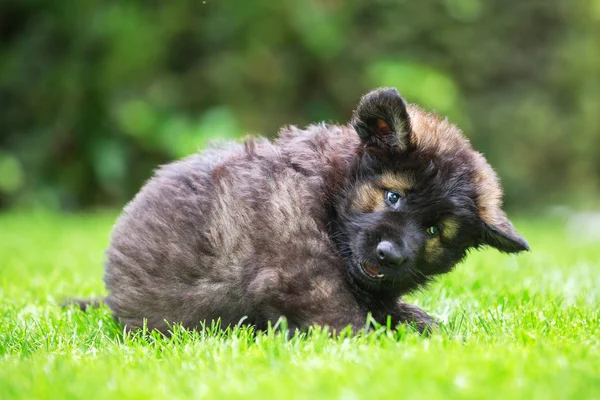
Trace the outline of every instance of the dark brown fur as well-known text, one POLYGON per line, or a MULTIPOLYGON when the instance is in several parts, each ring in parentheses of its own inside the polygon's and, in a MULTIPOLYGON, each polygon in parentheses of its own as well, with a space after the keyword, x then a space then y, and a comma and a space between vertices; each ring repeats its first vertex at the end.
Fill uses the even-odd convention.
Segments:
POLYGON ((224 327, 243 321, 260 329, 284 316, 292 329, 318 324, 339 330, 349 325, 356 329, 364 327, 368 313, 383 324, 390 315, 393 324, 415 321, 422 330, 435 323, 425 312, 400 300, 402 295, 427 283, 435 275, 449 271, 464 257, 468 248, 489 244, 509 253, 527 249, 527 243, 518 235, 500 208, 502 192, 494 171, 453 125, 412 105, 407 107, 395 89, 379 89, 363 97, 350 125, 313 125, 304 130, 293 127, 284 128, 275 142, 258 139, 211 149, 162 167, 126 208, 115 226, 107 256, 105 280, 109 294, 105 301, 128 329, 140 327, 146 318, 148 327, 166 332, 170 323, 180 323, 186 328, 196 328, 203 322, 219 319, 224 327), (384 240, 397 257, 393 264, 381 261, 380 245, 384 240), (363 267, 369 265, 384 272, 384 278, 366 276, 363 267), (389 190, 398 191, 402 199, 393 206, 385 200, 389 190), (430 238, 424 230, 433 225, 441 227, 439 235, 430 238))

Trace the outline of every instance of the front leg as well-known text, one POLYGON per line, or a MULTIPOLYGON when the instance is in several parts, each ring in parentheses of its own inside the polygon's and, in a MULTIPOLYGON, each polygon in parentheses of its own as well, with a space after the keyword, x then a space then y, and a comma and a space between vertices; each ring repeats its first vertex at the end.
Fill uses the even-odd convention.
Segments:
POLYGON ((428 335, 438 328, 438 325, 435 319, 434 319, 423 310, 416 306, 405 302, 401 299, 398 299, 387 308, 377 313, 376 320, 380 323, 386 325, 388 315, 391 319, 392 327, 395 327, 399 324, 403 323, 414 324, 420 333, 428 335))

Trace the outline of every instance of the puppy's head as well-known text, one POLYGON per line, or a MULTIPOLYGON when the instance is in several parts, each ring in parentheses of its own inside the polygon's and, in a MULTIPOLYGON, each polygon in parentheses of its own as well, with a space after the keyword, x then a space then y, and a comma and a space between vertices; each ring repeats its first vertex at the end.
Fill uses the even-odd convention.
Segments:
POLYGON ((433 276, 450 271, 465 255, 468 249, 488 245, 509 253, 528 250, 528 244, 517 232, 501 208, 502 191, 497 176, 481 154, 475 151, 459 129, 450 123, 405 102, 396 89, 383 88, 373 91, 364 96, 353 115, 352 126, 362 143, 362 148, 354 169, 352 183, 343 190, 337 206, 340 224, 342 252, 357 283, 367 289, 403 294, 429 281, 433 276))

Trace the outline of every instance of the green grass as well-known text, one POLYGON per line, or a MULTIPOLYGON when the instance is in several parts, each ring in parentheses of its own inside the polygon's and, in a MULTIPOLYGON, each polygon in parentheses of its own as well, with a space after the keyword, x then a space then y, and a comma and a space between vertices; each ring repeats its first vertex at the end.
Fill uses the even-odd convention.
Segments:
POLYGON ((425 291, 410 298, 443 321, 441 330, 428 339, 406 330, 394 333, 381 329, 364 336, 329 339, 323 331, 285 341, 280 334, 269 332, 252 335, 247 329, 199 334, 178 331, 172 338, 124 335, 105 308, 86 313, 58 308, 57 303, 69 296, 103 295, 102 260, 114 214, 63 216, 40 213, 0 215, 0 399, 135 398, 328 398, 345 399, 372 398, 600 398, 600 243, 582 243, 570 237, 559 220, 518 220, 516 225, 530 242, 534 252, 515 257, 488 250, 472 253, 466 262, 425 291))

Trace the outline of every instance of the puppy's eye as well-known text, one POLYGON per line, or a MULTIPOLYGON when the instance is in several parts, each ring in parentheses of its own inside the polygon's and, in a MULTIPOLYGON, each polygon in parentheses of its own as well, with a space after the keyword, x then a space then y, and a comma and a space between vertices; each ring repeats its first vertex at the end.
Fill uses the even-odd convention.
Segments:
POLYGON ((441 230, 439 226, 433 225, 434 226, 429 226, 426 230, 427 234, 428 234, 431 236, 435 236, 439 234, 441 230))
POLYGON ((394 192, 388 191, 385 193, 385 197, 388 203, 392 205, 395 205, 399 200, 401 196, 398 193, 394 192))

